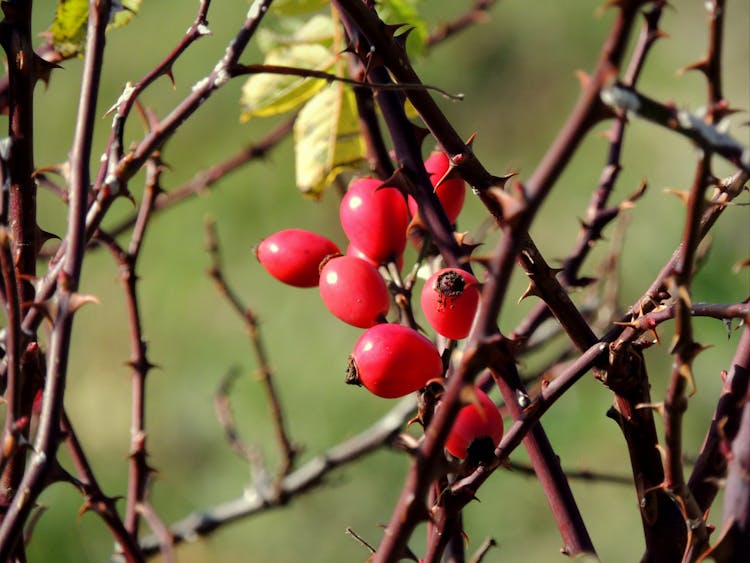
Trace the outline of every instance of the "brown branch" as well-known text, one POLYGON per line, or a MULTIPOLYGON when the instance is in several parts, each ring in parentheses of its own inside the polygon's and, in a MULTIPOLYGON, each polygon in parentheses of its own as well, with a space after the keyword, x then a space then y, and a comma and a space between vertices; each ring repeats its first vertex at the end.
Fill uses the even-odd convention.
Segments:
MULTIPOLYGON (((15 372, 6 376, 6 382, 12 395, 2 435, 11 439, 28 438, 28 428, 14 428, 22 415, 29 416, 35 391, 32 382, 20 368, 20 352, 27 342, 36 340, 18 331, 20 308, 26 309, 33 300, 35 291, 31 281, 36 276, 37 228, 36 185, 33 179, 34 159, 33 139, 34 121, 33 91, 36 79, 31 33, 31 2, 5 3, 1 5, 4 17, 0 25, 0 42, 6 53, 9 83, 8 94, 8 133, 4 169, 7 176, 3 191, 8 190, 7 229, 3 245, 8 245, 13 261, 2 269, 14 268, 18 271, 12 275, 16 282, 9 280, 9 272, 4 272, 3 282, 13 284, 13 294, 8 294, 9 287, 3 288, 12 336, 13 355, 9 365, 15 372)), ((18 455, 7 459, 0 480, 0 505, 6 506, 12 503, 26 469, 26 455, 18 455)), ((23 558, 23 543, 17 543, 18 557, 23 558)), ((3 255, 7 259, 9 254, 4 250, 3 255)))
POLYGON ((687 201, 687 212, 682 240, 682 252, 672 279, 673 285, 672 293, 676 299, 675 313, 676 336, 671 350, 674 355, 673 367, 663 405, 664 427, 664 466, 665 470, 664 487, 669 494, 674 495, 682 510, 687 527, 690 531, 686 548, 687 553, 700 553, 707 547, 708 535, 703 514, 685 483, 682 462, 682 419, 687 408, 688 394, 695 392, 692 368, 693 359, 702 349, 693 337, 694 332, 690 313, 691 297, 690 299, 694 261, 700 236, 700 223, 704 202, 704 193, 707 187, 708 159, 704 156, 699 159, 693 185, 687 201))
POLYGON ((59 429, 67 371, 67 365, 74 314, 81 301, 77 293, 85 245, 84 237, 87 195, 89 188, 89 169, 94 120, 104 48, 104 34, 108 20, 110 1, 95 2, 90 3, 82 85, 71 158, 70 194, 67 241, 68 249, 62 262, 58 291, 58 309, 49 345, 49 358, 41 416, 33 453, 30 458, 29 466, 18 488, 24 491, 24 495, 11 504, 0 527, 0 560, 8 559, 22 534, 24 524, 45 484, 45 480, 55 461, 60 439, 59 429))
MULTIPOLYGON (((116 197, 126 195, 124 188, 129 180, 146 162, 152 155, 214 92, 226 84, 228 77, 227 68, 236 63, 254 34, 267 9, 270 0, 253 4, 243 25, 238 33, 231 41, 223 57, 208 76, 198 82, 189 96, 185 99, 164 119, 157 124, 136 147, 121 158, 114 167, 110 164, 105 176, 102 172, 102 167, 92 190, 98 194, 91 204, 86 220, 85 233, 87 240, 91 238, 116 197)), ((56 289, 64 258, 67 254, 68 240, 63 240, 58 251, 50 262, 51 266, 37 286, 37 301, 49 299, 56 289)), ((32 332, 37 328, 43 317, 38 307, 30 309, 24 318, 22 327, 25 331, 32 332)), ((205 0, 200 4, 200 10, 207 8, 209 2, 205 0)))
MULTIPOLYGON (((169 528, 175 545, 209 534, 222 527, 235 521, 288 505, 295 498, 313 490, 333 471, 338 468, 354 462, 392 442, 415 411, 416 402, 412 396, 400 401, 385 415, 369 427, 357 435, 344 441, 313 458, 289 474, 281 480, 282 495, 276 498, 266 498, 253 488, 248 489, 240 497, 197 512, 173 524, 169 528)), ((146 556, 154 555, 159 549, 159 537, 150 536, 140 540, 141 549, 146 556)))
POLYGON ((192 24, 178 43, 170 53, 139 81, 134 85, 128 84, 121 97, 113 108, 115 115, 110 136, 105 153, 106 157, 100 167, 95 184, 97 188, 103 184, 106 175, 112 172, 113 163, 121 159, 124 145, 122 135, 123 137, 125 123, 132 108, 145 89, 162 76, 168 76, 173 82, 172 67, 177 60, 194 42, 211 33, 208 27, 207 15, 211 0, 201 0, 197 14, 192 24))
MULTIPOLYGON (((422 219, 441 254, 449 265, 470 269, 463 257, 463 250, 457 247, 450 224, 434 193, 422 163, 418 140, 411 125, 403 114, 403 101, 395 92, 383 91, 378 94, 378 100, 393 141, 399 168, 396 179, 417 201, 422 219)), ((406 547, 406 541, 417 521, 436 465, 442 456, 442 443, 457 411, 458 395, 449 392, 444 396, 442 413, 450 417, 442 422, 443 428, 436 433, 437 441, 423 443, 423 455, 411 470, 416 475, 412 483, 408 477, 400 500, 392 515, 388 533, 375 556, 376 560, 400 557, 406 547), (446 407, 451 403, 455 408, 446 407)), ((559 522, 567 549, 572 553, 593 552, 593 548, 564 476, 555 461, 556 457, 540 426, 526 442, 526 447, 539 470, 540 481, 559 522)), ((362 23, 353 18, 344 2, 335 2, 350 37, 354 38, 354 49, 369 69, 368 78, 376 83, 385 83, 389 78, 384 68, 370 60, 371 49, 357 27, 362 23)), ((515 379, 505 388, 507 392, 506 400, 514 400, 518 393, 525 393, 516 372, 515 379)), ((463 382, 470 382, 477 373, 472 370, 464 381, 460 376, 448 382, 454 393, 461 389, 463 382)), ((515 368, 509 352, 505 350, 501 373, 515 372, 515 368)), ((497 329, 494 318, 490 320, 491 331, 481 324, 486 334, 496 335, 497 329)), ((430 557, 438 557, 445 544, 441 541, 430 557)), ((444 516, 448 526, 456 517, 449 512, 444 516)), ((375 49, 378 53, 384 46, 377 44, 375 49)), ((374 35, 364 31, 369 40, 374 35)), ((501 284, 507 282, 507 278, 502 277, 501 284)))
MULTIPOLYGON (((750 387, 747 383, 747 360, 750 355, 750 338, 746 338, 749 331, 747 323, 736 355, 743 359, 745 365, 734 367, 736 371, 743 370, 741 379, 745 379, 746 385, 741 391, 744 395, 731 407, 742 413, 729 420, 731 424, 729 431, 735 431, 734 425, 739 422, 736 432, 726 455, 728 459, 728 472, 724 500, 724 510, 722 520, 722 538, 714 554, 717 561, 739 561, 750 548, 750 488, 747 477, 750 466, 750 402, 746 400, 750 392, 750 387)), ((750 321, 750 317, 746 317, 746 323, 750 321)))
POLYGON ((96 512, 109 528, 117 544, 118 554, 124 556, 128 562, 144 561, 136 540, 126 529, 117 511, 115 499, 104 494, 98 482, 66 412, 63 412, 61 423, 61 430, 64 434, 67 447, 78 473, 78 480, 85 498, 85 508, 96 512))
MULTIPOLYGON (((65 59, 60 53, 56 51, 51 41, 47 41, 35 50, 36 57, 38 57, 37 61, 43 60, 49 63, 49 67, 54 67, 65 59)), ((9 111, 9 97, 10 77, 7 73, 4 77, 0 78, 0 114, 7 114, 9 111)))
POLYGON ((324 80, 328 83, 337 82, 360 88, 367 88, 377 91, 392 91, 401 92, 411 90, 422 90, 433 91, 452 101, 463 101, 463 94, 452 94, 436 86, 419 83, 410 84, 404 83, 395 84, 391 82, 365 82, 336 75, 328 72, 311 69, 279 65, 257 64, 238 65, 231 66, 229 72, 232 77, 257 74, 271 74, 300 77, 324 80))
POLYGON ((605 343, 597 343, 571 363, 557 378, 541 389, 540 393, 533 398, 524 410, 522 414, 505 433, 495 451, 495 459, 489 464, 481 466, 472 473, 453 484, 450 492, 461 499, 465 503, 470 502, 481 485, 508 457, 521 443, 525 437, 538 422, 543 414, 579 379, 590 370, 606 352, 607 347, 605 343))
POLYGON ((4 19, 1 26, 2 45, 7 54, 9 83, 8 96, 8 134, 10 138, 7 161, 9 180, 9 223, 14 259, 20 275, 24 279, 19 286, 21 303, 32 303, 34 296, 34 289, 30 281, 36 274, 37 232, 36 187, 33 177, 34 165, 33 132, 34 128, 33 95, 34 86, 38 78, 35 68, 31 32, 31 4, 25 2, 20 4, 10 3, 3 4, 4 19))
POLYGON ((272 0, 262 0, 252 4, 240 30, 229 44, 223 56, 209 75, 197 82, 188 96, 163 119, 151 129, 147 135, 131 150, 118 160, 105 177, 102 185, 107 187, 111 193, 116 194, 143 165, 153 152, 160 148, 193 113, 219 89, 225 85, 231 77, 231 70, 237 63, 267 12, 272 0))
POLYGON ((277 441, 279 445, 281 460, 277 475, 276 494, 283 494, 282 480, 294 466, 294 461, 298 450, 293 444, 289 436, 280 397, 274 381, 274 377, 263 341, 260 335, 257 318, 253 311, 244 305, 237 294, 229 285, 224 275, 215 223, 207 221, 205 226, 206 236, 206 247, 211 260, 211 266, 208 272, 220 293, 228 302, 232 308, 243 320, 251 342, 252 348, 258 364, 259 377, 265 392, 277 441))
POLYGON ((146 503, 138 503, 137 510, 147 522, 149 526, 153 531, 156 537, 159 538, 159 548, 163 563, 173 563, 177 561, 174 551, 173 539, 168 527, 162 521, 151 505, 146 503))
MULTIPOLYGON (((642 330, 638 326, 637 318, 650 312, 670 298, 666 285, 666 280, 673 275, 677 263, 681 255, 682 243, 680 243, 670 258, 657 275, 649 287, 635 302, 630 308, 628 313, 619 324, 610 330, 602 339, 608 342, 625 341, 633 341, 635 330, 642 330), (631 326, 634 322, 637 327, 631 326)), ((700 240, 704 238, 731 201, 742 193, 746 183, 750 178, 750 174, 743 171, 739 171, 733 175, 719 182, 715 193, 708 203, 706 208, 701 217, 699 234, 700 240)))
POLYGON ((695 70, 700 70, 705 74, 707 83, 709 107, 707 116, 709 123, 718 123, 730 108, 723 106, 724 99, 723 95, 722 74, 722 53, 724 46, 724 27, 726 8, 726 0, 712 0, 705 3, 709 18, 709 40, 708 51, 704 59, 694 66, 695 70))
MULTIPOLYGON (((726 476, 727 462, 727 453, 738 432, 746 391, 750 382, 750 324, 746 323, 728 372, 722 374, 724 384, 708 431, 688 482, 688 486, 702 512, 706 511, 712 504, 719 490, 720 481, 726 476)), ((750 307, 743 316, 750 319, 750 307)))
POLYGON ((459 33, 476 24, 488 21, 488 13, 495 4, 495 0, 474 0, 471 7, 463 14, 453 20, 439 24, 429 35, 426 42, 427 48, 432 48, 459 33))
POLYGON ((706 122, 704 118, 684 110, 679 110, 675 107, 663 104, 644 95, 631 88, 615 83, 605 88, 602 92, 602 100, 611 107, 637 116, 668 129, 691 140, 704 151, 718 154, 723 158, 746 172, 750 172, 750 147, 744 145, 737 141, 729 135, 720 131, 716 126, 706 122))
POLYGON ((217 417, 222 428, 226 439, 230 446, 239 456, 253 467, 263 467, 263 462, 261 458, 260 453, 257 449, 245 443, 241 437, 231 408, 230 395, 233 384, 240 374, 238 369, 233 368, 229 370, 225 377, 221 380, 214 397, 214 404, 217 417))
MULTIPOLYGON (((592 483, 601 483, 623 485, 633 485, 632 477, 585 469, 566 469, 565 473, 570 480, 578 480, 592 483)), ((523 463, 507 460, 507 467, 513 471, 528 476, 535 476, 534 467, 523 463)))
POLYGON ((481 563, 492 548, 497 546, 497 542, 491 537, 484 540, 484 541, 472 556, 470 560, 471 563, 481 563))
MULTIPOLYGON (((249 144, 227 159, 217 164, 199 172, 189 181, 167 192, 162 192, 156 200, 152 212, 152 216, 194 197, 207 193, 218 182, 241 167, 255 160, 265 158, 270 151, 277 147, 280 142, 287 138, 292 131, 295 117, 283 122, 266 134, 261 140, 249 144)), ((133 226, 136 222, 137 214, 133 214, 107 231, 114 237, 121 235, 133 226)))

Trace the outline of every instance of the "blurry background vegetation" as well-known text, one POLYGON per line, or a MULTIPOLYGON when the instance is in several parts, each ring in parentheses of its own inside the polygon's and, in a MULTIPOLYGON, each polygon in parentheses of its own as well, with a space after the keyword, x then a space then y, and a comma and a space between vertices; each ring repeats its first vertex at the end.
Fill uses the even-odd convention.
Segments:
MULTIPOLYGON (((203 227, 206 215, 216 217, 228 277, 259 317, 294 441, 305 447, 299 464, 369 424, 393 405, 343 384, 344 361, 359 333, 330 316, 314 291, 284 287, 264 273, 253 257, 251 248, 263 235, 292 226, 315 230, 344 245, 334 190, 317 202, 301 198, 294 186, 292 145, 289 139, 265 161, 253 163, 221 181, 213 191, 158 216, 149 229, 139 267, 139 292, 150 359, 161 366, 148 379, 147 417, 149 461, 159 471, 151 492, 154 506, 165 523, 241 494, 250 473, 224 442, 211 400, 219 380, 234 365, 246 373, 234 390, 234 408, 246 440, 259 444, 272 467, 277 455, 261 390, 253 375, 255 365, 242 324, 216 292, 206 274, 203 227)), ((458 130, 467 137, 477 131, 476 153, 496 175, 515 169, 528 178, 579 94, 575 70, 592 70, 614 13, 598 13, 598 0, 571 2, 502 0, 494 8, 489 21, 441 45, 415 64, 424 81, 467 96, 464 103, 439 102, 458 130)), ((343 532, 348 526, 376 545, 401 487, 407 464, 405 455, 384 451, 334 474, 324 487, 292 501, 288 507, 232 525, 178 551, 180 561, 364 561, 368 553, 343 532)), ((122 287, 118 283, 118 268, 106 252, 96 251, 86 258, 82 290, 97 295, 102 303, 77 315, 66 404, 106 494, 125 494, 130 420, 129 348, 122 287)), ((637 120, 629 127, 616 201, 631 193, 645 176, 650 189, 633 211, 623 256, 622 305, 631 303, 651 281, 681 238, 683 206, 661 189, 690 187, 695 157, 689 142, 637 120)), ((550 561, 559 559, 560 537, 535 479, 499 470, 464 513, 470 553, 489 535, 501 545, 488 556, 490 561, 550 561)), ((564 467, 629 474, 625 446, 616 425, 605 416, 611 393, 589 375, 575 387, 542 419, 564 467)), ((278 119, 238 121, 241 80, 235 80, 211 98, 165 147, 164 159, 172 167, 162 178, 167 191, 263 135, 278 119)), ((108 36, 99 115, 116 101, 126 81, 136 81, 166 55, 194 19, 197 2, 146 1, 133 23, 108 36)), ((677 77, 676 71, 706 53, 706 16, 701 2, 678 2, 664 13, 662 28, 672 37, 655 45, 639 87, 645 94, 695 110, 705 102, 705 81, 697 72, 677 77)), ((102 561, 111 554, 112 538, 94 514, 76 517, 82 499, 70 485, 54 485, 39 500, 49 507, 39 523, 29 551, 30 561, 102 561)), ((587 139, 534 223, 533 237, 550 262, 568 253, 605 159, 606 141, 595 133, 587 139)), ((629 487, 573 482, 573 488, 602 561, 637 561, 643 549, 635 495, 629 487)), ((176 88, 162 78, 140 98, 162 117, 214 66, 248 11, 245 2, 213 2, 208 18, 213 35, 196 43, 175 65, 176 88)), ((747 208, 729 208, 715 230, 713 250, 694 288, 696 301, 734 302, 748 297, 748 271, 732 274, 731 265, 748 256, 750 235, 747 208)), ((81 60, 70 60, 54 73, 49 87, 36 89, 36 166, 62 163, 67 157, 77 105, 81 60)), ((728 367, 736 335, 729 344, 722 323, 697 321, 698 339, 714 346, 696 359, 697 390, 686 416, 686 452, 697 452, 720 388, 719 371, 728 367)), ((726 95, 733 106, 748 109, 748 3, 729 1, 724 58, 726 95)), ((39 194, 41 227, 63 235, 67 210, 43 189, 39 194)), ((662 397, 670 364, 666 343, 648 351, 654 398, 662 397)), ((502 311, 501 328, 508 333, 534 303, 514 304, 526 284, 518 277, 502 311)), ((468 7, 467 1, 432 0, 419 6, 431 24, 449 19, 468 7)), ((462 230, 476 230, 485 216, 477 201, 470 201, 458 223, 462 230)), ((38 0, 34 5, 34 30, 44 31, 52 20, 54 1, 38 0)), ((732 133, 748 144, 747 113, 734 118, 732 133)), ((95 142, 95 157, 103 149, 111 120, 102 116, 95 142)), ((121 199, 105 224, 113 225, 134 209, 121 199)), ((136 118, 129 121, 128 140, 138 139, 144 134, 136 118)), ((415 552, 421 552, 424 533, 420 527, 412 539, 415 552)), ((602 248, 585 266, 583 275, 592 275, 602 248)), ((141 175, 129 187, 140 202, 141 175)), ((260 62, 256 51, 250 50, 243 62, 260 62)), ((520 368, 531 371, 539 362, 531 359, 520 368)), ((671 336, 666 326, 660 335, 667 344, 671 336)))

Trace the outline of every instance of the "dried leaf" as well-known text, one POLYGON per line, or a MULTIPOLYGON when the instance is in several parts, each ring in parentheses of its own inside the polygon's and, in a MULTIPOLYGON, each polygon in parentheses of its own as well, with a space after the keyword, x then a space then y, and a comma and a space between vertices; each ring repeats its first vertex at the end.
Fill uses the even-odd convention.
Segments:
MULTIPOLYGON (((289 111, 303 104, 324 87, 326 83, 324 80, 295 76, 272 74, 258 74, 250 77, 243 86, 240 101, 242 109, 241 119, 245 121, 254 116, 271 116, 289 111)), ((301 44, 274 49, 267 54, 264 64, 295 67, 325 71, 329 70, 334 66, 335 58, 328 49, 318 44, 301 44)))
POLYGON ((356 110, 356 103, 353 92, 343 84, 337 83, 329 86, 314 96, 301 110, 294 127, 296 182, 299 189, 308 195, 317 196, 345 169, 356 167, 365 157, 365 147, 360 132, 356 110))

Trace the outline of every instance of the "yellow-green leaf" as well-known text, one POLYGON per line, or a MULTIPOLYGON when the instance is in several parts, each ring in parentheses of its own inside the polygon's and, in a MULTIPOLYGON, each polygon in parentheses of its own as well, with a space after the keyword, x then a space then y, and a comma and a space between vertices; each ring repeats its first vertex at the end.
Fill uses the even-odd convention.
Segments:
POLYGON ((112 2, 112 15, 111 13, 109 28, 119 28, 129 23, 138 13, 142 0, 122 0, 119 3, 121 7, 120 9, 115 9, 116 2, 112 2))
MULTIPOLYGON (((49 30, 54 48, 65 58, 73 57, 83 52, 86 36, 89 5, 88 0, 58 0, 55 18, 49 30)), ((135 15, 140 7, 141 0, 122 0, 118 2, 113 2, 111 7, 109 28, 116 28, 127 24, 135 15)))
POLYGON ((276 48, 299 44, 319 44, 328 48, 332 46, 334 39, 334 24, 330 15, 316 14, 306 22, 296 25, 291 33, 285 33, 263 28, 258 31, 257 35, 259 48, 266 53, 276 48))
POLYGON ((340 83, 330 85, 310 99, 300 112, 294 127, 296 181, 298 188, 306 194, 315 197, 319 196, 324 190, 344 170, 357 167, 365 158, 365 147, 360 132, 354 95, 350 88, 340 83))
POLYGON ((85 39, 88 14, 88 0, 59 0, 56 11, 55 18, 50 29, 53 44, 56 50, 65 57, 74 56, 82 50, 85 39))
MULTIPOLYGON (((309 99, 325 85, 325 80, 277 74, 264 73, 251 76, 243 86, 240 101, 242 110, 241 119, 247 120, 254 116, 268 116, 286 112, 299 106, 309 99)), ((301 44, 272 50, 267 54, 264 64, 294 67, 326 71, 332 69, 336 59, 327 48, 317 44, 301 44)))
POLYGON ((275 0, 271 5, 271 11, 281 15, 297 15, 304 14, 319 10, 330 3, 328 0, 275 0))

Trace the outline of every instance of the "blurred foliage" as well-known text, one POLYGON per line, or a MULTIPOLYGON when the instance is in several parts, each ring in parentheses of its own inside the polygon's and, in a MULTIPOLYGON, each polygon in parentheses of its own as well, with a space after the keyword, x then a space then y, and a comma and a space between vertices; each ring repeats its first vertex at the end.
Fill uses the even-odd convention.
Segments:
MULTIPOLYGON (((139 269, 139 292, 150 359, 161 366, 148 379, 147 416, 149 461, 158 471, 151 498, 165 523, 240 494, 250 473, 224 442, 211 399, 221 377, 234 365, 247 373, 232 398, 243 437, 258 444, 272 466, 277 456, 244 327, 214 290, 205 272, 208 262, 203 247, 204 216, 216 217, 228 277, 259 316, 294 440, 305 447, 300 463, 372 422, 391 405, 343 385, 345 359, 359 333, 328 315, 315 292, 285 287, 263 274, 250 248, 264 235, 292 225, 313 230, 345 243, 338 222, 337 194, 329 190, 317 203, 301 197, 295 188, 291 140, 270 155, 226 177, 209 193, 157 216, 148 232, 139 269)), ((424 81, 467 96, 464 104, 439 100, 450 120, 466 137, 477 131, 476 153, 496 175, 515 168, 523 178, 532 172, 577 97, 576 69, 591 70, 613 14, 597 12, 597 1, 530 3, 508 0, 497 3, 489 20, 439 46, 416 65, 424 81)), ((324 486, 279 510, 230 526, 199 542, 178 548, 179 561, 363 561, 368 553, 343 532, 348 526, 376 544, 400 489, 407 462, 403 455, 382 452, 335 474, 324 486)), ((121 496, 126 490, 130 403, 128 337, 118 268, 104 251, 94 251, 86 260, 81 290, 99 296, 101 305, 80 312, 75 328, 66 405, 106 493, 121 496)), ((617 198, 630 194, 644 176, 650 189, 631 213, 622 264, 622 304, 633 302, 666 261, 682 234, 683 207, 661 188, 690 186, 694 157, 689 142, 636 120, 628 130, 617 198)), ((487 561, 548 561, 557 559, 561 541, 535 479, 501 470, 487 484, 465 514, 470 551, 491 535, 500 544, 487 561)), ((612 395, 590 377, 573 388, 542 420, 565 467, 629 473, 624 443, 615 424, 604 416, 612 395)), ((169 168, 162 185, 168 191, 262 135, 277 121, 276 117, 239 124, 241 81, 234 81, 212 97, 163 149, 169 168)), ((198 3, 166 0, 144 3, 132 24, 108 36, 99 115, 117 99, 125 83, 145 75, 177 42, 193 20, 198 3)), ((645 94, 696 110, 705 101, 703 78, 695 73, 676 78, 674 73, 706 52, 706 18, 701 3, 682 3, 665 13, 662 26, 671 37, 655 46, 639 86, 645 94)), ((39 500, 49 507, 39 522, 29 553, 29 561, 103 561, 112 552, 112 537, 93 514, 76 517, 82 498, 68 485, 54 485, 39 500)), ((606 141, 592 134, 576 155, 531 229, 541 251, 551 261, 569 251, 606 156, 606 141)), ((637 561, 643 547, 635 495, 626 487, 580 482, 573 486, 602 561, 637 561)), ((208 16, 213 34, 191 47, 174 67, 175 87, 162 78, 140 100, 162 117, 214 66, 246 15, 242 3, 215 2, 208 16)), ((36 166, 64 162, 72 137, 82 63, 71 59, 36 96, 36 166)), ((694 300, 737 301, 748 296, 749 272, 731 273, 731 265, 749 254, 747 208, 729 208, 714 235, 714 246, 694 287, 694 300)), ((685 423, 688 453, 697 451, 720 388, 719 370, 728 367, 732 346, 720 322, 700 321, 698 339, 714 346, 696 359, 697 393, 691 400, 685 423)), ((748 4, 729 1, 724 62, 726 94, 732 105, 748 109, 748 4)), ((41 228, 62 234, 67 210, 44 190, 39 197, 41 228)), ((461 13, 470 3, 435 0, 418 5, 430 27, 461 13)), ((669 371, 668 345, 648 350, 654 396, 662 396, 669 371)), ((507 331, 533 306, 533 299, 514 305, 526 282, 517 277, 499 323, 507 331)), ((36 1, 34 30, 47 30, 55 14, 55 1, 36 1)), ((477 201, 470 201, 460 220, 460 228, 475 231, 486 216, 477 201)), ((115 204, 108 225, 131 213, 134 208, 124 200, 115 204)), ((94 142, 95 152, 103 150, 110 120, 102 119, 94 142)), ((144 128, 133 118, 126 131, 126 143, 142 137, 144 128)), ((596 251, 582 273, 591 276, 607 245, 596 251)), ((747 142, 747 130, 737 126, 747 115, 734 120, 731 133, 747 142)), ((251 49, 242 62, 262 62, 260 51, 251 49)), ((139 201, 142 176, 129 185, 139 201)), ((413 547, 418 550, 425 534, 418 528, 413 547)), ((490 233, 483 251, 491 251, 496 234, 490 233)))
MULTIPOLYGON (((88 0, 58 0, 54 21, 48 30, 55 50, 64 57, 71 57, 83 53, 87 28, 89 4, 88 0)), ((118 28, 129 23, 137 13, 140 6, 141 0, 124 0, 112 3, 110 28, 118 28)))

